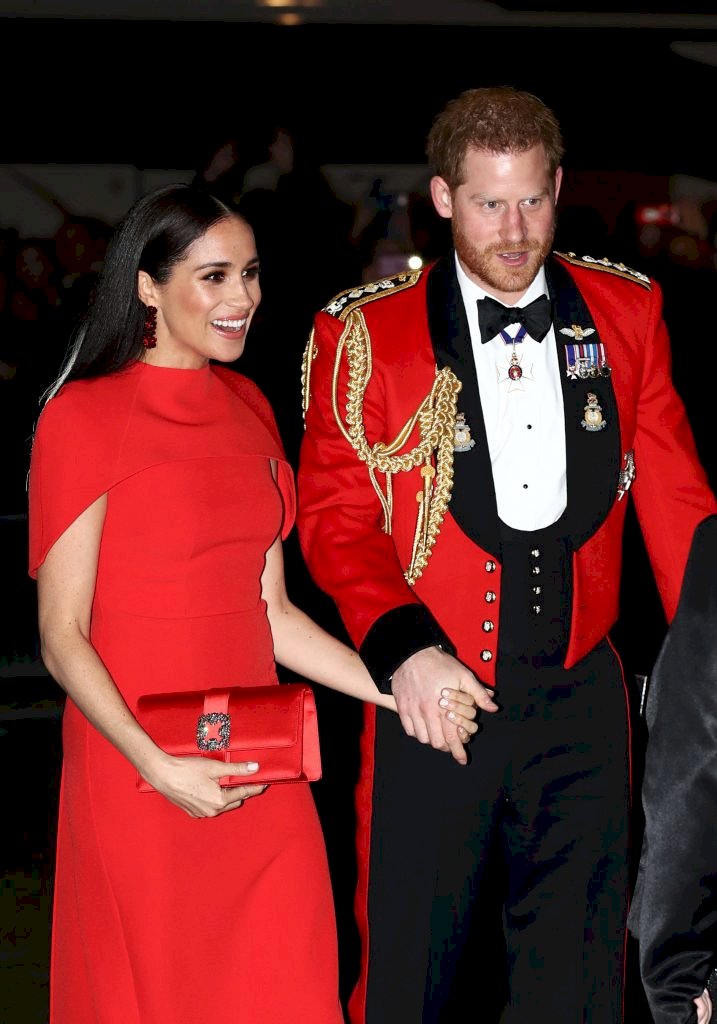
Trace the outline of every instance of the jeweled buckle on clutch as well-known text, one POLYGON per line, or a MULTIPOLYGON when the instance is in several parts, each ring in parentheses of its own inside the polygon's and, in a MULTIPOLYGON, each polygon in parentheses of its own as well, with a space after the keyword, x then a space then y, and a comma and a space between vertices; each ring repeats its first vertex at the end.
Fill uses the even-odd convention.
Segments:
POLYGON ((206 751, 217 751, 227 749, 229 745, 231 726, 231 715, 224 713, 214 712, 202 715, 198 718, 196 737, 198 749, 206 751))

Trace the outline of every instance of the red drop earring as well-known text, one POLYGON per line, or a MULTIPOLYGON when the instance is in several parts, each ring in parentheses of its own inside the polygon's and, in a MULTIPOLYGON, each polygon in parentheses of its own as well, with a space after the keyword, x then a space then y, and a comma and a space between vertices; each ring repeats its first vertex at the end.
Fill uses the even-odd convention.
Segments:
POLYGON ((146 309, 143 338, 143 344, 145 348, 155 348, 157 343, 156 336, 157 307, 149 304, 146 309))

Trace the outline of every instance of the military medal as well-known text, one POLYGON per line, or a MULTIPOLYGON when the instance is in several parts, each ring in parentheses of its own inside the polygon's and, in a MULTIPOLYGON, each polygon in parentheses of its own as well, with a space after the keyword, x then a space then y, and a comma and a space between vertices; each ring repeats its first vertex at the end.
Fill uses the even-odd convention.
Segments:
POLYGON ((623 498, 632 485, 636 476, 636 472, 634 454, 634 450, 630 449, 625 454, 623 460, 623 467, 620 472, 619 477, 619 484, 617 493, 619 501, 623 498))
POLYGON ((514 351, 511 356, 510 365, 507 372, 510 380, 514 381, 518 380, 523 376, 523 372, 521 368, 519 359, 516 353, 514 351))
POLYGON ((610 377, 612 370, 608 363, 604 345, 600 342, 584 342, 583 339, 595 333, 594 328, 585 328, 573 323, 572 328, 561 328, 560 333, 576 339, 574 343, 565 345, 565 350, 568 378, 573 380, 603 377, 610 377))
POLYGON ((512 352, 508 374, 509 379, 514 381, 518 380, 522 377, 523 372, 520 366, 520 362, 515 349, 516 344, 522 343, 526 334, 526 330, 525 326, 521 325, 515 336, 511 337, 505 329, 501 329, 500 333, 505 345, 512 345, 512 352))
POLYGON ((605 428, 607 424, 602 415, 602 408, 599 403, 597 395, 589 391, 586 396, 587 403, 584 407, 584 416, 581 422, 581 426, 585 429, 591 432, 596 432, 605 428))
POLYGON ((505 329, 499 332, 505 344, 513 346, 507 369, 497 366, 499 383, 509 382, 508 391, 517 390, 524 390, 522 379, 529 380, 533 379, 528 369, 524 370, 521 364, 521 358, 517 353, 515 345, 522 342, 527 332, 525 326, 521 325, 515 336, 511 337, 505 329), (506 376, 501 376, 505 372, 506 376))
POLYGON ((456 452, 463 452, 470 451, 475 445, 475 440, 472 439, 470 427, 466 422, 465 413, 457 413, 454 428, 454 443, 453 450, 456 452))

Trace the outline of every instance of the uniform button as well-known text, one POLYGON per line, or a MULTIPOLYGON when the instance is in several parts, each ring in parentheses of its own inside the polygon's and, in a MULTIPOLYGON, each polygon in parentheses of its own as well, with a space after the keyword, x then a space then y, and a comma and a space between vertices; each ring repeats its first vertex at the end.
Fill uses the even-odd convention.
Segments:
POLYGON ((542 592, 542 587, 540 586, 534 586, 533 588, 532 586, 532 591, 536 596, 541 594, 542 592))
POLYGON ((496 564, 493 560, 488 560, 485 564, 485 570, 489 573, 493 573, 496 569, 496 564))
POLYGON ((492 651, 485 649, 481 651, 481 657, 482 661, 487 662, 491 661, 493 657, 492 651))
POLYGON ((482 624, 482 628, 484 632, 490 632, 494 629, 494 625, 493 621, 489 620, 484 620, 482 624))
POLYGON ((531 556, 535 558, 539 558, 541 553, 539 548, 535 548, 531 550, 531 556))
POLYGON ((496 596, 495 592, 489 591, 485 593, 485 602, 491 603, 496 600, 496 596))
POLYGON ((541 606, 536 604, 532 606, 532 610, 535 615, 540 615, 542 611, 542 610, 541 606))
POLYGON ((531 571, 533 575, 540 575, 541 571, 540 567, 536 565, 532 567, 531 571))

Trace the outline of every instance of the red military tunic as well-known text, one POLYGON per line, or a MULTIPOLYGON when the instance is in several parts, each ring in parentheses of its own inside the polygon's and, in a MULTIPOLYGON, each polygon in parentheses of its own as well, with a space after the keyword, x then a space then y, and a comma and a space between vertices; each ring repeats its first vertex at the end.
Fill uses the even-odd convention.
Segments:
MULTIPOLYGON (((436 383, 436 331, 431 335, 429 281, 441 266, 344 293, 317 315, 306 362, 306 430, 299 475, 299 530, 305 557, 315 579, 335 600, 352 639, 360 649, 370 635, 386 640, 381 624, 384 615, 412 605, 417 616, 406 615, 389 631, 398 655, 420 649, 419 633, 431 641, 424 606, 456 647, 458 656, 487 683, 494 683, 495 656, 500 636, 501 565, 489 526, 466 533, 453 516, 457 482, 426 565, 413 587, 405 579, 416 532, 417 493, 423 489, 420 466, 392 475, 391 533, 384 532, 384 511, 366 465, 338 425, 331 396, 335 393, 337 413, 345 424, 349 364, 345 354, 337 361, 337 348, 351 317, 359 317, 369 342, 371 371, 360 410, 368 444, 394 441, 436 383), (487 628, 475 630, 477 613, 487 628)), ((621 266, 558 255, 553 263, 563 267, 585 301, 612 371, 611 377, 565 382, 576 401, 566 401, 566 431, 577 428, 588 392, 610 386, 615 398, 618 422, 607 425, 620 450, 601 465, 591 465, 590 435, 572 461, 568 443, 568 503, 573 502, 577 483, 592 479, 597 490, 572 558, 572 601, 565 666, 572 667, 606 635, 618 616, 622 533, 627 502, 621 499, 621 473, 631 458, 637 471, 631 492, 668 620, 674 612, 690 543, 696 524, 717 508, 698 461, 684 406, 671 384, 669 339, 663 319, 660 286, 621 266)), ((486 455, 476 466, 482 481, 474 515, 486 522, 497 515, 486 455)), ((485 435, 469 422, 479 456, 487 450, 485 435)), ((397 453, 413 450, 420 436, 416 426, 397 453)), ((575 340, 560 334, 556 319, 558 346, 575 340)), ((465 392, 468 374, 457 368, 465 392)), ((455 452, 454 469, 467 456, 455 452)), ((457 394, 457 411, 462 411, 463 393, 457 394)), ((385 491, 385 475, 374 473, 385 491)), ((567 375, 567 360, 561 355, 562 371, 567 375)))

